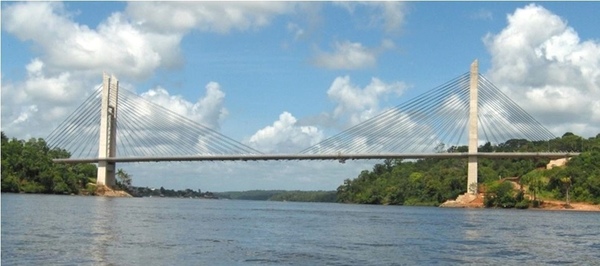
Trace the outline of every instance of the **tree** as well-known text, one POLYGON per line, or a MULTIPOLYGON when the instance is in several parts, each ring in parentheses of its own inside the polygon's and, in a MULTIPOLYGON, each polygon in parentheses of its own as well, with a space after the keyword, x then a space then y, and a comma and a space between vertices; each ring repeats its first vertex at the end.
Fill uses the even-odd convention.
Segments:
POLYGON ((569 192, 571 185, 571 177, 563 177, 565 178, 561 178, 561 182, 562 182, 565 188, 566 192, 566 205, 569 206, 570 204, 569 192))
POLYGON ((512 208, 516 205, 517 201, 513 188, 512 184, 509 182, 495 181, 487 184, 487 191, 484 197, 484 205, 487 207, 493 207, 512 208))
POLYGON ((2 144, 1 142, 2 163, 1 167, 2 185, 2 192, 48 193, 63 194, 78 194, 80 189, 84 188, 89 178, 94 177, 96 172, 96 166, 92 164, 69 165, 52 163, 52 159, 57 158, 69 158, 70 154, 66 150, 57 148, 50 148, 42 138, 32 138, 27 141, 21 140, 14 138, 10 139, 2 132, 1 136, 2 144))
POLYGON ((126 172, 123 169, 119 168, 116 173, 117 183, 121 188, 127 191, 131 191, 132 181, 131 175, 126 172))

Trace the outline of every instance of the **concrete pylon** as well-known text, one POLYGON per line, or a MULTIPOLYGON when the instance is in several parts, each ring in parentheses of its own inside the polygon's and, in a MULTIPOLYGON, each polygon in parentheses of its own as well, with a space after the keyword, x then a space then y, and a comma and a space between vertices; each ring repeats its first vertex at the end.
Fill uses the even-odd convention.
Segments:
MULTIPOLYGON (((99 142, 99 159, 112 157, 116 157, 116 124, 117 114, 118 92, 118 81, 114 76, 110 76, 105 73, 103 75, 103 80, 101 110, 101 118, 99 142)), ((97 184, 112 187, 116 184, 115 175, 116 168, 114 162, 98 161, 97 184)))
POLYGON ((478 147, 478 76, 478 61, 476 60, 471 64, 470 75, 470 86, 469 119, 469 129, 468 136, 469 134, 468 154, 469 152, 468 161, 468 166, 467 193, 476 195, 478 190, 477 186, 478 180, 478 161, 477 157, 478 147))

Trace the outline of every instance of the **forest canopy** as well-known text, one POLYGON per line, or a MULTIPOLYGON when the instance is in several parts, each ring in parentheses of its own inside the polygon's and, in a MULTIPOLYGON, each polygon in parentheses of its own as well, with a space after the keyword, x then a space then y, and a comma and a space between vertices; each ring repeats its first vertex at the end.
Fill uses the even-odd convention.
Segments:
MULTIPOLYGON (((522 139, 512 139, 497 145, 487 143, 479 147, 479 152, 532 152, 555 151, 582 152, 568 161, 565 167, 545 168, 550 160, 544 158, 530 159, 479 159, 478 180, 482 188, 490 188, 490 194, 500 192, 506 187, 496 184, 505 178, 518 178, 523 186, 528 188, 527 193, 549 199, 565 199, 570 190, 572 200, 596 203, 600 203, 600 135, 586 139, 569 132, 560 137, 547 141, 530 141, 522 139)), ((423 159, 421 160, 387 160, 380 164, 376 164, 371 171, 364 170, 355 179, 347 179, 337 189, 337 201, 347 203, 406 205, 431 205, 436 206, 466 192, 467 164, 465 159, 423 159)), ((453 146, 442 152, 465 152, 469 149, 465 146, 453 146)), ((510 194, 506 200, 517 201, 519 194, 510 194)), ((494 206, 503 202, 490 202, 494 206)))
POLYGON ((70 154, 66 150, 60 149, 50 149, 46 143, 41 137, 37 139, 33 138, 27 141, 21 140, 15 138, 9 139, 2 131, 1 136, 1 188, 2 192, 15 192, 34 193, 57 194, 79 194, 81 189, 86 187, 89 182, 95 183, 97 169, 94 164, 56 164, 51 161, 55 158, 69 158, 70 154))

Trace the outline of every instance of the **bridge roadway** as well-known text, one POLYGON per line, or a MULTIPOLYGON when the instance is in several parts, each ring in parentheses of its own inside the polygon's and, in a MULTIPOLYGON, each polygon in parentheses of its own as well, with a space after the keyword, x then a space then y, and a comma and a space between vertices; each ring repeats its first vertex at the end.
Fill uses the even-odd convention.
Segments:
POLYGON ((108 158, 91 158, 73 159, 69 158, 63 159, 53 159, 53 162, 60 163, 96 163, 100 161, 119 163, 141 162, 192 161, 268 161, 291 160, 337 160, 342 163, 348 160, 387 159, 413 159, 436 158, 467 158, 470 156, 476 156, 479 158, 547 158, 554 159, 571 157, 579 155, 579 153, 573 153, 559 152, 555 153, 549 152, 527 153, 514 153, 494 152, 492 153, 476 153, 472 154, 466 153, 422 153, 392 154, 388 153, 376 154, 317 154, 312 155, 308 154, 259 154, 237 155, 204 155, 182 156, 154 157, 150 156, 146 157, 124 157, 120 158, 116 157, 108 158))

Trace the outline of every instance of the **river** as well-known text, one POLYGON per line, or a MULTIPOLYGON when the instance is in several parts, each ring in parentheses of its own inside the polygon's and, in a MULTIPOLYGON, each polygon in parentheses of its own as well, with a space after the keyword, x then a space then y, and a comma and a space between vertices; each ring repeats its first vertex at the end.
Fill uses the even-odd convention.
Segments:
POLYGON ((3 193, 1 197, 1 265, 308 265, 437 265, 460 264, 494 265, 551 264, 596 265, 600 262, 600 212, 570 212, 527 210, 476 209, 452 209, 428 207, 416 207, 253 201, 155 198, 116 198, 71 196, 9 194, 3 193))

